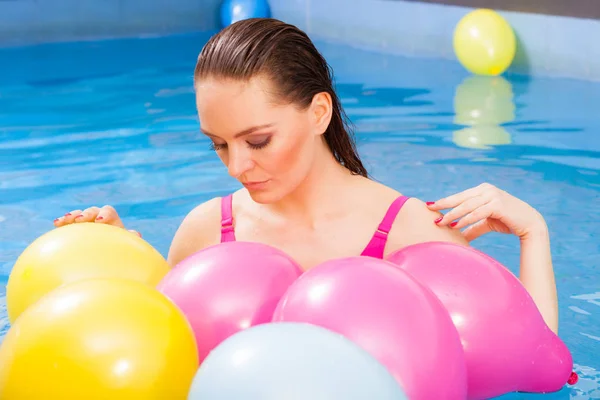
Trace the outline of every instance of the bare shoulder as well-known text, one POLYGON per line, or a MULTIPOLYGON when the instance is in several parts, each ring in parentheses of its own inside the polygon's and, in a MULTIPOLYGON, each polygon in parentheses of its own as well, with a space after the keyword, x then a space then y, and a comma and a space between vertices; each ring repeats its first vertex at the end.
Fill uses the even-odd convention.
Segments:
POLYGON ((386 247, 386 253, 390 253, 407 246, 414 244, 432 241, 440 241, 451 242, 464 245, 468 245, 467 241, 459 230, 456 230, 449 227, 440 227, 433 222, 443 214, 436 211, 429 210, 424 202, 416 198, 410 198, 403 206, 395 221, 389 236, 388 243, 386 247))
POLYGON ((218 243, 220 239, 220 231, 221 197, 215 197, 197 206, 189 212, 180 225, 173 239, 169 250, 168 259, 168 263, 173 267, 181 261, 192 254, 204 248, 218 243))

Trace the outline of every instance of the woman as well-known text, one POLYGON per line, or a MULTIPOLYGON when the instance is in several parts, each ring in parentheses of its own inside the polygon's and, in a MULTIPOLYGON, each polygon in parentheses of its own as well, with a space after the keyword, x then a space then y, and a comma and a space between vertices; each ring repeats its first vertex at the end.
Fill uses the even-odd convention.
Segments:
MULTIPOLYGON (((262 242, 285 251, 307 269, 329 259, 360 254, 380 258, 407 245, 427 241, 448 241, 466 245, 472 240, 490 231, 515 234, 520 238, 521 250, 520 279, 535 301, 549 327, 556 332, 558 327, 557 300, 547 227, 542 216, 526 203, 486 183, 435 202, 425 203, 405 196, 393 189, 369 179, 345 123, 344 114, 333 87, 330 69, 305 33, 295 27, 273 19, 250 19, 233 24, 210 39, 199 56, 194 75, 197 108, 202 132, 211 139, 214 149, 227 168, 230 175, 242 183, 244 188, 224 198, 216 198, 198 206, 185 217, 171 244, 167 260, 173 266, 193 253, 222 241, 237 240, 262 242), (443 216, 439 210, 452 209, 443 216)), ((55 220, 55 226, 92 221, 125 227, 116 211, 110 206, 73 211, 55 220)))

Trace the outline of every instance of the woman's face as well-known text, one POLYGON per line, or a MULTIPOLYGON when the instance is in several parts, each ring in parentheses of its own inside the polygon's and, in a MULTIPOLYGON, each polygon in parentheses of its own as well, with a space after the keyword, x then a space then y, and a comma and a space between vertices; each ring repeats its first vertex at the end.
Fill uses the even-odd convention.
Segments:
POLYGON ((212 145, 220 158, 227 167, 230 175, 240 181, 247 189, 254 200, 260 203, 270 203, 278 200, 290 193, 300 185, 311 171, 319 146, 325 146, 322 136, 329 122, 331 107, 327 108, 327 95, 317 95, 310 106, 305 110, 300 110, 292 104, 286 105, 277 104, 269 80, 258 77, 247 81, 215 79, 209 78, 196 83, 196 102, 202 132, 211 139, 212 145))

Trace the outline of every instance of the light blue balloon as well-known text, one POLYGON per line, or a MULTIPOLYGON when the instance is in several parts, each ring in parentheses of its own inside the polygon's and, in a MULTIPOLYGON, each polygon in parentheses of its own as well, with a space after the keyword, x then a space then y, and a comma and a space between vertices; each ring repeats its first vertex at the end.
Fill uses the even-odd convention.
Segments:
POLYGON ((350 340, 325 328, 305 323, 279 322, 259 325, 241 331, 227 338, 208 355, 197 372, 187 400, 367 400, 407 400, 404 391, 383 365, 368 353, 350 340))

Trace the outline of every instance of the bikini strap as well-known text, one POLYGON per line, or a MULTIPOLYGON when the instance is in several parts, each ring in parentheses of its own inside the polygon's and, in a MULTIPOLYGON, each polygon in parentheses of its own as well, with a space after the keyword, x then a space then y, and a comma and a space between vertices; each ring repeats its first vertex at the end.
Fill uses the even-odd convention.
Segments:
POLYGON ((360 255, 373 257, 382 259, 384 255, 385 246, 387 242, 388 235, 399 212, 409 198, 406 196, 400 196, 394 200, 394 201, 389 207, 386 213, 369 243, 360 255))
POLYGON ((233 193, 221 198, 221 242, 236 241, 233 223, 232 199, 233 193))

